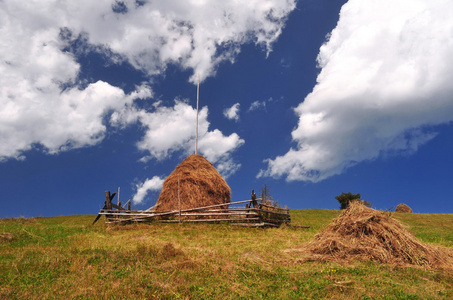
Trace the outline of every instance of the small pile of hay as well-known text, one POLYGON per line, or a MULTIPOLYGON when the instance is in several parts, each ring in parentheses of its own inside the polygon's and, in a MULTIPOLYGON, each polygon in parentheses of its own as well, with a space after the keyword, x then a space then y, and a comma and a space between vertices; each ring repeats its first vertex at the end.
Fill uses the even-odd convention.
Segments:
POLYGON ((182 210, 219 204, 230 203, 230 197, 231 193, 230 188, 226 182, 210 162, 200 155, 194 154, 188 157, 179 165, 175 169, 165 181, 160 195, 156 204, 155 211, 170 211, 179 210, 178 195, 178 174, 179 176, 179 184, 181 207, 182 210))
POLYGON ((2 232, 1 234, 0 232, 0 242, 11 242, 15 240, 15 237, 13 233, 6 232, 2 232))
POLYGON ((397 206, 395 210, 395 212, 402 213, 412 213, 412 209, 407 205, 403 203, 402 203, 398 205, 397 206))
POLYGON ((453 253, 449 253, 441 248, 422 243, 398 221, 392 218, 388 212, 382 212, 371 209, 357 201, 351 203, 345 211, 326 228, 315 236, 314 240, 302 246, 301 250, 310 256, 306 260, 335 261, 349 261, 357 258, 385 263, 406 264, 430 267, 448 267, 453 268, 453 253))

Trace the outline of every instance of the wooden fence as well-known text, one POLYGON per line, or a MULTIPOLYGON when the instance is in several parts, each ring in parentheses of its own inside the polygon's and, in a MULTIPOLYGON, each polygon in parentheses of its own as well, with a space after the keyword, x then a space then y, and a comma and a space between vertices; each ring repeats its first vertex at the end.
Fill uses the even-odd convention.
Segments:
POLYGON ((108 190, 105 194, 106 197, 105 206, 100 212, 93 224, 103 215, 106 216, 107 223, 113 224, 139 222, 183 223, 190 222, 228 222, 239 226, 262 227, 278 227, 283 224, 289 224, 291 220, 289 213, 289 209, 264 204, 260 204, 261 200, 259 197, 256 201, 248 200, 240 201, 208 206, 189 209, 160 212, 151 211, 133 210, 130 209, 130 201, 127 209, 121 207, 121 203, 113 204, 112 200, 115 194, 111 195, 108 190), (242 204, 246 206, 237 206, 242 204))

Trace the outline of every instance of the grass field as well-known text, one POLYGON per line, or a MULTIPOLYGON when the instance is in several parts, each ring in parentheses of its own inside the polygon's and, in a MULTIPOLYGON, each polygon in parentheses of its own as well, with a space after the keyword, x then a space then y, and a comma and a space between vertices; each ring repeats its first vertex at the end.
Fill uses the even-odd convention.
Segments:
MULTIPOLYGON (((119 226, 106 226, 103 218, 94 226, 90 225, 95 216, 85 215, 25 219, 0 219, 0 299, 34 299, 59 298, 126 299, 130 298, 149 299, 313 299, 321 298, 334 299, 453 299, 453 270, 431 270, 357 261, 345 264, 336 263, 302 262, 297 253, 285 250, 292 249, 312 239, 316 233, 338 215, 338 210, 291 210, 292 225, 310 225, 310 229, 284 227, 276 229, 255 229, 236 227, 226 224, 146 224, 119 226)), ((453 248, 453 214, 393 214, 400 220, 422 241, 453 248)))

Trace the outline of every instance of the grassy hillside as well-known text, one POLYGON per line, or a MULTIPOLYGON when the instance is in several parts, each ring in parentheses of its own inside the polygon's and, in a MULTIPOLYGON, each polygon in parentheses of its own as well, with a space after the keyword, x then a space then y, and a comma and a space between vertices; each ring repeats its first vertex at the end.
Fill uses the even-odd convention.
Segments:
MULTIPOLYGON (((333 298, 338 299, 453 299, 453 271, 400 267, 369 262, 356 262, 347 264, 308 262, 302 263, 297 253, 284 251, 298 246, 312 239, 317 232, 340 213, 335 210, 312 210, 291 210, 292 225, 310 225, 310 229, 291 228, 265 229, 240 228, 225 224, 146 224, 119 226, 106 226, 103 218, 94 226, 89 226, 96 216, 90 215, 24 219, 0 219, 0 299, 55 298, 138 298, 243 299, 333 298)), ((453 215, 393 214, 396 218, 407 224, 412 232, 423 241, 453 248, 453 215)))

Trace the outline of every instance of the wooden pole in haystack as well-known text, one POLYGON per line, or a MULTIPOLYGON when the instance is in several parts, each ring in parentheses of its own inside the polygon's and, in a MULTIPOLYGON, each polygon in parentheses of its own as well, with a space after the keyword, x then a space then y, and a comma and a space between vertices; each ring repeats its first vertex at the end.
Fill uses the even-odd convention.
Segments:
POLYGON ((198 83, 197 86, 197 107, 196 124, 196 141, 195 150, 195 154, 197 154, 198 144, 198 124, 199 106, 199 82, 200 84, 199 78, 199 74, 197 74, 198 83))
POLYGON ((181 223, 181 208, 180 193, 180 176, 178 173, 178 195, 179 211, 179 223, 181 223))

